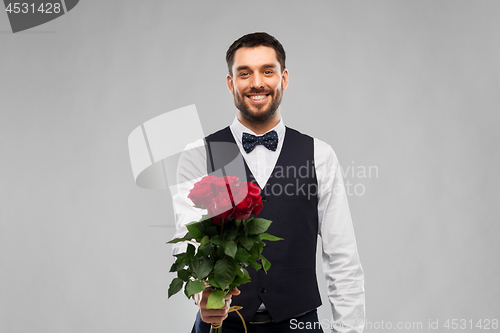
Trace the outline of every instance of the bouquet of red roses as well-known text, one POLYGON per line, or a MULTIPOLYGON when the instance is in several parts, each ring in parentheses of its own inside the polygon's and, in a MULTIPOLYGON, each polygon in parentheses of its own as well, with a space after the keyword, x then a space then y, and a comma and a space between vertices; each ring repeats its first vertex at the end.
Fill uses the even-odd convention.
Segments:
POLYGON ((227 176, 220 178, 213 176, 206 176, 194 185, 188 197, 197 208, 207 209, 209 215, 204 215, 200 221, 192 222, 186 225, 188 232, 184 237, 174 239, 167 243, 176 243, 186 241, 194 241, 199 244, 198 249, 192 244, 188 244, 186 253, 176 254, 176 259, 169 272, 177 272, 177 277, 171 282, 168 292, 169 297, 181 290, 185 284, 184 293, 188 298, 204 290, 206 283, 215 289, 208 298, 207 308, 222 308, 225 303, 224 299, 234 287, 250 282, 250 277, 246 267, 250 266, 257 270, 261 268, 265 271, 269 270, 271 263, 261 254, 265 244, 262 240, 275 241, 282 239, 264 232, 269 228, 271 221, 251 216, 259 213, 263 207, 262 198, 260 194, 260 187, 250 182, 240 182, 238 178, 233 176, 227 176))

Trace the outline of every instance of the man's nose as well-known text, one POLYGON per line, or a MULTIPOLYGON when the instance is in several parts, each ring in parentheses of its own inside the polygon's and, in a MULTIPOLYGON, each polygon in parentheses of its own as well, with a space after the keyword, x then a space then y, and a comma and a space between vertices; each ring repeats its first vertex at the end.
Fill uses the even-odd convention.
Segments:
POLYGON ((255 89, 263 88, 264 84, 263 79, 260 74, 255 74, 254 76, 253 74, 251 85, 252 88, 257 88, 255 89))

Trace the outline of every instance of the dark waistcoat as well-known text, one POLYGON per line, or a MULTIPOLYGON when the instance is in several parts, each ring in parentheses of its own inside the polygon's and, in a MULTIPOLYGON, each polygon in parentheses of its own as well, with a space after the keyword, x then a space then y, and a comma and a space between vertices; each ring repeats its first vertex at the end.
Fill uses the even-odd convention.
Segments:
MULTIPOLYGON (((267 232, 285 239, 277 242, 265 241, 266 245, 262 253, 272 264, 267 274, 261 269, 257 271, 248 265, 247 269, 251 278, 251 282, 240 286, 241 294, 232 298, 232 305, 239 305, 244 308, 240 311, 246 322, 250 321, 263 301, 275 322, 283 321, 318 307, 321 303, 316 277, 316 250, 318 230, 317 185, 314 163, 314 147, 313 138, 287 127, 281 152, 275 167, 261 194, 265 200, 263 208, 258 216, 273 221, 267 232)), ((245 162, 244 167, 234 168, 226 167, 241 154, 229 127, 227 127, 205 138, 207 150, 207 172, 221 176, 219 169, 224 168, 225 174, 237 176, 243 181, 256 181, 245 162)), ((241 320, 234 312, 225 320, 241 320)))

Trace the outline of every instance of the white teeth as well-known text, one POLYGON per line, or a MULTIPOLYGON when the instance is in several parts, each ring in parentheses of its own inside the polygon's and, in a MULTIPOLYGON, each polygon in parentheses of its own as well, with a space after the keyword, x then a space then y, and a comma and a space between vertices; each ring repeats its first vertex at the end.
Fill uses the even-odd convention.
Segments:
POLYGON ((255 100, 261 100, 265 98, 266 97, 268 96, 266 95, 258 95, 256 96, 249 96, 250 99, 255 100))

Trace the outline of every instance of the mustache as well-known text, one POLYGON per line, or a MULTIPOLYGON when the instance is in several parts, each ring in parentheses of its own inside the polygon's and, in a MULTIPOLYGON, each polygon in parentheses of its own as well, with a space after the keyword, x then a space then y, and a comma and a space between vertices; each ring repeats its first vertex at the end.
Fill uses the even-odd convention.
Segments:
POLYGON ((244 95, 253 94, 273 94, 273 91, 268 90, 264 89, 257 89, 253 88, 248 91, 245 92, 244 95))

